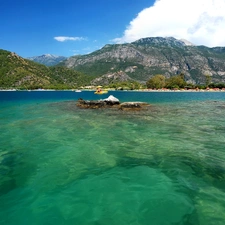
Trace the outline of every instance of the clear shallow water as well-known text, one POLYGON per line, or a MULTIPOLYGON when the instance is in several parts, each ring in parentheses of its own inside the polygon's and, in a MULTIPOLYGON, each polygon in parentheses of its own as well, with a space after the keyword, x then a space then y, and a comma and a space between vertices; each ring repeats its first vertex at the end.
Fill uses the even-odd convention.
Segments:
POLYGON ((107 224, 158 225, 225 225, 225 93, 185 93, 181 92, 163 93, 128 92, 112 92, 107 95, 96 96, 91 92, 65 92, 0 92, 0 125, 1 129, 0 150, 0 224, 33 224, 37 225, 56 224, 103 225, 107 224), (80 97, 87 99, 98 99, 107 97, 111 94, 123 101, 145 101, 153 104, 149 111, 138 112, 123 112, 115 110, 88 110, 78 109, 75 105, 75 101, 80 97))

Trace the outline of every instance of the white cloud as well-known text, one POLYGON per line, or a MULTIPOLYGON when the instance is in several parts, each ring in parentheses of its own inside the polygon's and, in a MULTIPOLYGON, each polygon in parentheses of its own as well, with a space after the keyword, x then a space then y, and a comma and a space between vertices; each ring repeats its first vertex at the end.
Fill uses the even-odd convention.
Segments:
POLYGON ((56 36, 58 37, 54 37, 54 39, 60 42, 69 41, 76 41, 85 40, 85 38, 81 37, 74 37, 60 36, 56 36))
POLYGON ((112 40, 117 43, 131 42, 146 37, 158 37, 156 36, 167 37, 171 36, 179 39, 185 39, 197 45, 205 45, 210 47, 217 46, 225 46, 225 40, 224 36, 225 32, 225 15, 224 11, 225 7, 225 0, 156 0, 154 5, 141 11, 130 23, 124 32, 122 37, 112 40))

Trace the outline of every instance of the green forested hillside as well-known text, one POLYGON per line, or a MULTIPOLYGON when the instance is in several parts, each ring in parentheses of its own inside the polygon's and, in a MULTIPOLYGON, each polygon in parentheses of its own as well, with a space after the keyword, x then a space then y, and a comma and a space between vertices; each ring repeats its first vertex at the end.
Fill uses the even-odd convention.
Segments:
POLYGON ((53 85, 54 85, 60 89, 61 89, 60 86, 64 86, 66 88, 76 88, 85 85, 89 85, 90 81, 91 81, 91 77, 83 74, 83 73, 64 67, 60 66, 52 66, 54 67, 49 67, 50 73, 50 75, 49 75, 54 82, 53 85))
POLYGON ((0 88, 4 89, 5 88, 31 89, 42 88, 57 88, 61 89, 68 88, 75 88, 81 85, 84 85, 89 82, 90 78, 81 73, 67 68, 59 67, 48 67, 34 62, 23 58, 14 53, 4 50, 0 50, 0 88))

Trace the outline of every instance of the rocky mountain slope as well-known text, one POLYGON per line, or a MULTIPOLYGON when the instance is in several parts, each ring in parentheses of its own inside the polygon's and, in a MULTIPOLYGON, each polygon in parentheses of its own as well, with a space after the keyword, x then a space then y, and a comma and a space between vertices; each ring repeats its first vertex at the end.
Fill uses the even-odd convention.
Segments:
POLYGON ((52 66, 56 65, 67 58, 63 56, 58 56, 50 54, 45 54, 40 56, 28 57, 27 59, 31 60, 38 63, 48 66, 52 66))
POLYGON ((145 82, 150 78, 157 74, 161 74, 170 77, 182 73, 184 76, 186 81, 193 84, 203 84, 205 81, 205 76, 211 76, 213 83, 225 82, 225 47, 210 48, 203 46, 193 46, 190 42, 183 40, 178 40, 171 37, 166 38, 158 37, 153 38, 144 38, 128 44, 121 44, 107 45, 99 50, 87 55, 72 56, 59 64, 85 73, 94 78, 98 78, 102 76, 103 83, 106 83, 106 78, 119 73, 123 75, 123 80, 126 74, 130 78, 138 81, 145 82))
POLYGON ((48 88, 54 88, 58 89, 71 88, 79 87, 78 86, 90 83, 90 77, 86 76, 79 72, 63 67, 56 66, 52 67, 48 67, 31 61, 23 58, 19 56, 15 53, 3 50, 0 49, 0 88, 20 88, 25 89, 48 88))

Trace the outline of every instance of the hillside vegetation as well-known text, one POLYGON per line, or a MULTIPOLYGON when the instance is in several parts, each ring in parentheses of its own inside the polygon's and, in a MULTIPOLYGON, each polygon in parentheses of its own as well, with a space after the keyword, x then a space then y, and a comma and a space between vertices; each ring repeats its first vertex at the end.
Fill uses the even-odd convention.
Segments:
POLYGON ((0 88, 4 89, 5 88, 29 89, 46 88, 52 88, 59 89, 74 88, 90 83, 90 77, 85 75, 80 72, 75 71, 64 67, 54 66, 56 67, 48 67, 34 62, 23 58, 14 53, 4 50, 0 50, 0 88))

